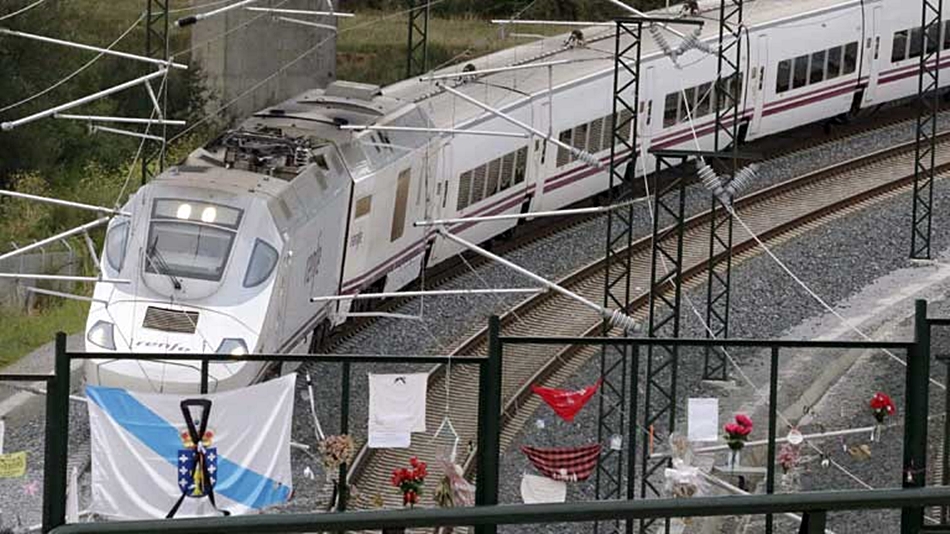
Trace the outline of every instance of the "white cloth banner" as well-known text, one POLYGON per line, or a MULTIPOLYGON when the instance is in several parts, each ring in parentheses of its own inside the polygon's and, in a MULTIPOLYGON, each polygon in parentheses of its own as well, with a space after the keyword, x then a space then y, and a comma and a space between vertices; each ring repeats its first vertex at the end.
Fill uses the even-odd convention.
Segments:
POLYGON ((711 442, 718 441, 719 437, 719 410, 717 398, 689 398, 687 410, 688 414, 687 422, 688 432, 688 440, 692 442, 711 442))
POLYGON ((523 501, 526 504, 565 502, 567 487, 566 482, 552 479, 547 477, 527 474, 524 474, 521 483, 521 493, 523 501))
POLYGON ((217 509, 236 514, 245 514, 289 501, 293 489, 290 456, 290 444, 296 374, 291 375, 243 389, 214 394, 189 396, 140 393, 115 388, 87 387, 92 453, 92 512, 109 519, 127 520, 164 518, 179 504, 175 517, 221 516, 209 498, 214 497, 217 509), (182 413, 187 400, 190 417, 182 413), (192 434, 201 436, 195 444, 192 434))
POLYGON ((406 440, 410 432, 425 432, 426 406, 426 398, 428 379, 428 373, 417 373, 413 374, 369 374, 369 411, 368 431, 370 448, 397 447, 408 447, 406 440))

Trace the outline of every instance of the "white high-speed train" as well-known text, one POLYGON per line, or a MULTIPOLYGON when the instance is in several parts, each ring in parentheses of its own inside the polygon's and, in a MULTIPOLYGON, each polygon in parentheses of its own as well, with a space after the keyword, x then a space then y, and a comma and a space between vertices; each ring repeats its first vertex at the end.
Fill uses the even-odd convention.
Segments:
MULTIPOLYGON (((259 112, 136 192, 123 209, 133 215, 111 221, 101 262, 107 277, 132 280, 130 284, 97 283, 86 328, 87 351, 168 353, 168 362, 89 360, 86 371, 89 382, 145 390, 194 391, 199 381, 198 366, 173 361, 176 354, 204 352, 293 352, 314 346, 351 311, 351 302, 311 303, 309 297, 397 290, 417 278, 422 270, 457 254, 459 246, 411 223, 420 220, 558 209, 606 190, 608 176, 544 139, 394 131, 350 131, 342 125, 378 125, 523 133, 519 128, 426 80, 407 80, 385 88, 340 81, 259 112)), ((741 64, 741 134, 751 140, 915 94, 919 65, 920 5, 902 0, 747 0, 741 64)), ((552 67, 516 70, 449 80, 445 83, 605 162, 609 157, 613 72, 613 27, 585 28, 583 46, 567 47, 563 37, 540 40, 471 61, 477 70, 555 60, 570 60, 552 67)), ((645 33, 636 146, 645 154, 649 148, 695 148, 712 149, 717 59, 694 48, 673 63, 645 33)), ((258 380, 265 371, 261 363, 212 364, 211 389, 236 387, 258 380)), ((513 228, 515 221, 453 224, 449 230, 473 242, 484 242, 513 228)), ((715 47, 719 27, 710 20, 700 38, 715 47)), ((942 26, 941 46, 950 48, 950 22, 942 26)), ((652 172, 653 158, 642 157, 637 164, 652 172)), ((461 71, 450 67, 435 74, 461 71)), ((666 35, 675 48, 679 39, 666 35)))

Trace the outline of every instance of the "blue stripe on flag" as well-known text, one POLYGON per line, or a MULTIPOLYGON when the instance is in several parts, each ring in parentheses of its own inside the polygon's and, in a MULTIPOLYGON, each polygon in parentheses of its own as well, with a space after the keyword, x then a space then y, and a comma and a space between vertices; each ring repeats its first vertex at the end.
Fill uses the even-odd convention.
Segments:
MULTIPOLYGON (((178 465, 177 452, 182 446, 178 430, 123 389, 92 386, 86 386, 87 397, 93 401, 123 428, 177 469, 178 465)), ((218 463, 217 482, 214 487, 215 492, 243 505, 256 509, 286 502, 290 496, 290 488, 227 459, 219 456, 218 463)))

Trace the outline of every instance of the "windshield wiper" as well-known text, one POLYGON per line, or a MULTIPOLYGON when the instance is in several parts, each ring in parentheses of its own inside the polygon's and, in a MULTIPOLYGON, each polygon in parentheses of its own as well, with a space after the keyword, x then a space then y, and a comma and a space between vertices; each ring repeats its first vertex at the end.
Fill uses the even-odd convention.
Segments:
POLYGON ((161 254, 157 248, 158 236, 156 236, 146 251, 146 258, 151 264, 156 273, 166 275, 170 280, 175 290, 181 290, 182 286, 180 280, 172 274, 170 269, 161 254))

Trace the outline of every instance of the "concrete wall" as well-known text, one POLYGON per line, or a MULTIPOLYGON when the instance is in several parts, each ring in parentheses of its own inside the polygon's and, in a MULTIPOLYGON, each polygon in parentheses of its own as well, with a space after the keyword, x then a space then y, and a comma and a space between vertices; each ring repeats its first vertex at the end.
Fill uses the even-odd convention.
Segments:
MULTIPOLYGON (((205 20, 192 26, 193 61, 201 66, 206 77, 206 84, 220 101, 209 104, 215 108, 235 98, 256 85, 279 69, 322 41, 327 41, 263 85, 230 106, 227 111, 227 118, 240 118, 309 89, 325 86, 336 78, 336 37, 333 31, 277 20, 277 14, 254 12, 239 8, 205 20), (230 31, 225 38, 216 38, 230 31)), ((264 0, 253 4, 259 7, 267 7, 326 11, 326 0, 264 0)), ((304 15, 278 15, 325 24, 336 25, 335 18, 304 15)), ((194 6, 208 0, 193 0, 194 6)))
MULTIPOLYGON (((78 257, 70 252, 49 252, 47 253, 25 254, 0 261, 0 272, 9 273, 55 274, 64 275, 77 275, 79 271, 78 257)), ((72 292, 75 288, 74 282, 52 281, 39 281, 32 279, 0 279, 0 306, 17 310, 22 310, 30 304, 32 294, 25 288, 30 287, 41 287, 66 292, 72 292)))

